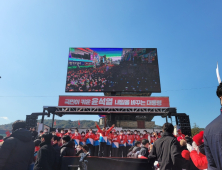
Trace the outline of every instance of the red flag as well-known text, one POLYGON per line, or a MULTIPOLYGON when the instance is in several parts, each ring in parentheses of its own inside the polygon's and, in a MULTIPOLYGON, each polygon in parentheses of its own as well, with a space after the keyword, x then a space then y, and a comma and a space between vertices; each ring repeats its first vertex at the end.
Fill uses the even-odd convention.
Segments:
POLYGON ((80 121, 78 121, 78 125, 80 126, 80 121))
POLYGON ((56 125, 56 121, 54 121, 54 127, 56 125))

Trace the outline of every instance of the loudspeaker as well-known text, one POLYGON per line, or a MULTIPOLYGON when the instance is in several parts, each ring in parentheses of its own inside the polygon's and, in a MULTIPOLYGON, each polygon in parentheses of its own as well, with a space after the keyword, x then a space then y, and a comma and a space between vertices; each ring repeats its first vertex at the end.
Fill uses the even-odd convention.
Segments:
POLYGON ((189 117, 188 115, 182 115, 180 116, 176 116, 176 121, 177 125, 181 127, 181 132, 185 135, 191 136, 191 129, 189 117))
POLYGON ((26 115, 26 127, 28 130, 32 127, 36 127, 37 126, 37 122, 38 116, 34 115, 26 115))

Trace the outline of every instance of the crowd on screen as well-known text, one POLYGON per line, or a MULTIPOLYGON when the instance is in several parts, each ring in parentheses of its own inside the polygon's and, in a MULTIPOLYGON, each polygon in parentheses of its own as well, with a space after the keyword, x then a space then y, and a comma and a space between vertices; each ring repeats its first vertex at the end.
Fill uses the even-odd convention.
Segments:
POLYGON ((94 68, 85 68, 79 69, 69 70, 67 74, 67 80, 66 91, 121 91, 135 91, 159 91, 159 83, 158 78, 159 80, 158 68, 155 66, 145 64, 141 64, 134 66, 125 61, 118 65, 105 65, 94 68))

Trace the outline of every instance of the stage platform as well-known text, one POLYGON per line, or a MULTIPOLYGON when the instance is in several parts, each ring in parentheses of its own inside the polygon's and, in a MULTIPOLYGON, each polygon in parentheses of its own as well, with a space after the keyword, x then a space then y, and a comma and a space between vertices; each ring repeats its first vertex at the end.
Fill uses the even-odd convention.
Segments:
MULTIPOLYGON (((148 159, 144 159, 126 158, 122 158, 116 157, 118 158, 104 157, 87 157, 88 163, 88 170, 152 170, 152 165, 149 165, 148 163, 148 159)), ((68 168, 68 165, 78 165, 80 157, 63 157, 62 164, 62 170, 72 170, 68 168)))

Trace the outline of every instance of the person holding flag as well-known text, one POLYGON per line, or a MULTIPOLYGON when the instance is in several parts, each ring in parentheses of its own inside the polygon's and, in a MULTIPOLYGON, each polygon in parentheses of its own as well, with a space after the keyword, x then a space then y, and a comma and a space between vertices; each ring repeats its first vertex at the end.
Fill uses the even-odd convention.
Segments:
POLYGON ((92 129, 89 129, 89 132, 87 133, 85 139, 86 137, 86 145, 88 146, 89 150, 90 156, 94 156, 93 147, 95 135, 93 134, 92 129))
POLYGON ((123 129, 122 131, 121 129, 119 137, 120 141, 119 146, 119 157, 127 157, 126 148, 127 136, 123 133, 123 129))
POLYGON ((72 140, 74 140, 76 146, 78 146, 81 140, 81 136, 77 128, 76 127, 75 132, 72 136, 72 140))
POLYGON ((113 123, 112 127, 107 130, 106 131, 105 127, 101 130, 97 123, 98 122, 95 122, 96 128, 97 126, 98 131, 100 134, 100 138, 99 142, 100 140, 99 154, 100 158, 102 156, 102 152, 104 157, 108 157, 107 150, 106 146, 107 140, 108 135, 110 132, 115 126, 113 123))

